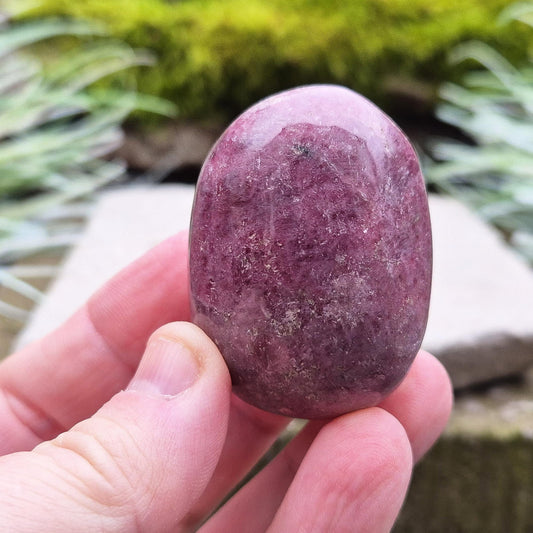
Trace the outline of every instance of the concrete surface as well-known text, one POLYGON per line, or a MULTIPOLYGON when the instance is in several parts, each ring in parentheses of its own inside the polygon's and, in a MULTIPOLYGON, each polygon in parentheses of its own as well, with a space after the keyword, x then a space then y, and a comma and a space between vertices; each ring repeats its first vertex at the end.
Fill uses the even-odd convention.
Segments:
MULTIPOLYGON (((463 206, 452 199, 430 196, 434 244, 434 276, 431 309, 424 347, 439 356, 447 368, 457 388, 522 371, 533 362, 533 271, 508 247, 502 242, 498 234, 463 206)), ((17 345, 24 344, 41 336, 62 322, 99 286, 122 267, 168 236, 188 227, 194 191, 192 186, 182 185, 159 186, 122 189, 106 193, 101 197, 85 233, 66 261, 60 275, 49 290, 47 297, 19 338, 17 345)))

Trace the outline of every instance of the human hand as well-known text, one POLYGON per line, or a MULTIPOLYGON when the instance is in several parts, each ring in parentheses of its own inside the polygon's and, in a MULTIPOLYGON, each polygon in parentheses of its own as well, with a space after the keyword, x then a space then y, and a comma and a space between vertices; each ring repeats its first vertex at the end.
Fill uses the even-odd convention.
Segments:
MULTIPOLYGON (((58 330, 6 359, 0 366, 0 511, 2 531, 107 532, 189 532, 199 526, 273 443, 290 419, 258 410, 232 396, 229 373, 215 345, 196 327, 188 323, 187 234, 180 234, 167 240, 113 278, 58 330)), ((452 403, 451 387, 445 371, 435 358, 421 351, 404 381, 380 406, 350 413, 328 422, 311 422, 278 456, 200 527, 201 533, 262 532, 388 531, 392 526, 406 494, 412 466, 436 440, 448 418, 452 403)))

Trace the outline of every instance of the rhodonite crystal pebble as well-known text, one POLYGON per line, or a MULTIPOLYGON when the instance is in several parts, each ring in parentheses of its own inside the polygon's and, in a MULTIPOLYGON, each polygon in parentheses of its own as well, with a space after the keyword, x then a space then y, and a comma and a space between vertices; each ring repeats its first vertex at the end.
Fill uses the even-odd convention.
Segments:
POLYGON ((246 401, 265 410, 301 418, 323 418, 378 404, 403 379, 421 344, 427 320, 431 280, 431 233, 426 193, 417 157, 403 133, 383 112, 363 97, 343 87, 319 85, 296 88, 267 98, 247 110, 229 126, 208 155, 199 177, 191 222, 190 247, 191 303, 193 320, 215 341, 229 366, 235 393, 246 401))

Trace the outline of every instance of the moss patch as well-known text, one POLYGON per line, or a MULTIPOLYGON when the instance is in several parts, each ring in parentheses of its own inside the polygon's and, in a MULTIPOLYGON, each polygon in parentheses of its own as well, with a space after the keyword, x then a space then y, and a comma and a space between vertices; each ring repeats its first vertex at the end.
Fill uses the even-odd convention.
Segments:
POLYGON ((394 529, 394 533, 503 533, 522 533, 533 531, 533 475, 533 440, 526 438, 518 438, 501 440, 488 438, 471 438, 456 436, 442 439, 415 470, 407 501, 394 529))
POLYGON ((533 369, 518 379, 488 387, 484 390, 465 391, 457 395, 450 422, 444 435, 437 444, 415 469, 407 500, 394 531, 396 533, 523 533, 533 531, 533 433, 532 429, 533 411, 533 369))
POLYGON ((322 82, 339 83, 360 91, 387 108, 392 108, 389 87, 398 85, 395 80, 413 80, 424 83, 430 94, 440 81, 450 78, 454 73, 446 60, 447 53, 457 43, 474 38, 481 39, 505 51, 513 58, 525 58, 529 34, 525 26, 500 27, 496 22, 497 15, 509 1, 505 0, 401 0, 296 0, 292 2, 251 0, 183 0, 176 2, 165 0, 88 0, 81 2, 66 0, 44 0, 32 15, 65 15, 93 19, 104 23, 112 34, 136 47, 144 47, 154 51, 159 59, 158 67, 139 71, 138 79, 140 91, 167 97, 179 105, 182 116, 193 117, 232 116, 256 100, 274 92, 300 84, 322 82))

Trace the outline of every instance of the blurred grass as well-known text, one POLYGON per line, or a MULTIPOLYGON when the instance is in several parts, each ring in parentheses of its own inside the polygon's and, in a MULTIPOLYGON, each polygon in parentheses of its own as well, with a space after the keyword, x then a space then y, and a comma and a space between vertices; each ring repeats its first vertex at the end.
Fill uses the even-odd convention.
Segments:
POLYGON ((139 108, 162 113, 171 113, 171 105, 155 98, 140 96, 128 76, 120 78, 117 73, 137 66, 152 64, 152 56, 135 50, 126 44, 100 37, 89 43, 80 44, 67 53, 58 55, 46 70, 40 57, 28 51, 28 46, 53 37, 69 35, 81 38, 100 34, 102 29, 83 22, 46 19, 10 24, 6 13, 1 11, 0 42, 0 288, 0 315, 11 320, 26 320, 28 307, 20 299, 38 302, 41 296, 33 281, 53 275, 53 269, 38 258, 34 265, 31 259, 44 252, 48 255, 71 245, 78 236, 88 208, 87 200, 97 189, 123 176, 124 164, 108 157, 122 142, 121 124, 132 111, 139 108), (95 89, 95 83, 113 74, 115 84, 95 89))
MULTIPOLYGON (((458 128, 469 139, 469 143, 438 139, 431 144, 431 152, 437 162, 426 165, 425 174, 429 183, 471 205, 481 216, 501 230, 508 240, 533 264, 533 62, 517 68, 496 49, 478 40, 456 47, 452 55, 453 62, 467 61, 479 67, 468 72, 459 84, 445 83, 439 92, 443 102, 437 107, 437 115, 441 120, 458 128)), ((513 4, 500 15, 500 22, 507 24, 514 19, 533 27, 533 2, 513 4)))

